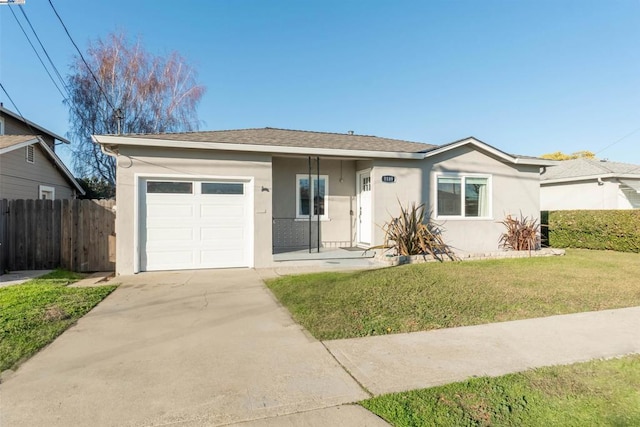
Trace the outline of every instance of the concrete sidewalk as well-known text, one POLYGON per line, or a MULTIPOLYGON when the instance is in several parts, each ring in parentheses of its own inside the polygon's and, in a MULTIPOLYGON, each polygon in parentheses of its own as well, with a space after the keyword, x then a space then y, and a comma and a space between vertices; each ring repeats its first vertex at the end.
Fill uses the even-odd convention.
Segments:
POLYGON ((423 332, 329 341, 323 343, 342 365, 365 387, 374 395, 430 387, 463 380, 476 376, 497 376, 543 366, 569 364, 599 358, 608 358, 640 352, 640 307, 581 313, 423 332))
POLYGON ((27 281, 44 275, 49 273, 54 270, 22 270, 20 271, 14 271, 1 275, 0 276, 0 287, 10 286, 26 282, 27 281))

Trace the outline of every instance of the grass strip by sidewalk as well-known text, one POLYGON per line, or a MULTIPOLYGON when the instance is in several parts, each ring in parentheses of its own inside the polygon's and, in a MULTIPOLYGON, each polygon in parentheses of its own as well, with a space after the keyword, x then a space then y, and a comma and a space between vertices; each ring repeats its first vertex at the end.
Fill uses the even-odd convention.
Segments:
POLYGON ((0 288, 0 371, 14 367, 34 354, 40 349, 48 344, 112 292, 117 286, 106 286, 83 288, 72 288, 65 286, 82 278, 82 275, 61 270, 56 270, 45 276, 17 285, 0 288))
POLYGON ((640 254, 582 250, 567 250, 567 255, 560 257, 512 259, 463 262, 431 263, 349 273, 334 272, 283 277, 268 281, 267 285, 289 310, 294 318, 317 338, 323 340, 428 330, 589 311, 626 307, 640 305, 640 254))
POLYGON ((640 426, 640 356, 636 355, 618 359, 594 361, 572 365, 543 368, 494 378, 484 377, 433 388, 384 395, 363 401, 361 405, 380 416, 394 426, 599 426, 640 426))

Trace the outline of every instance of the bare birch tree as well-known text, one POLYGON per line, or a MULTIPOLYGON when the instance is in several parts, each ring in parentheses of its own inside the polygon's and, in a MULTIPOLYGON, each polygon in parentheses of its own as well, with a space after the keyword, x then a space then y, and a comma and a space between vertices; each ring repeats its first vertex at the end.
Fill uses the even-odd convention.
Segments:
POLYGON ((195 70, 175 51, 165 57, 152 55, 141 46, 140 42, 130 43, 123 34, 110 34, 105 40, 99 39, 88 47, 85 58, 91 70, 87 68, 82 58, 76 56, 71 65, 71 73, 68 78, 68 87, 71 95, 67 102, 70 114, 71 133, 75 144, 74 155, 74 168, 81 177, 99 177, 114 185, 116 176, 114 159, 103 154, 98 146, 91 141, 92 134, 143 133, 156 133, 198 130, 198 121, 196 108, 206 89, 197 83, 195 70))

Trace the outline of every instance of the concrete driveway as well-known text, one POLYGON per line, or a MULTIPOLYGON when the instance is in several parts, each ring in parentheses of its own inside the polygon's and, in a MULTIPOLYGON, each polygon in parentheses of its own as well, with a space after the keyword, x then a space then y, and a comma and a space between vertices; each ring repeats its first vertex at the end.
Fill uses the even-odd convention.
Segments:
MULTIPOLYGON (((288 414, 311 411, 360 400, 369 397, 321 344, 303 331, 278 304, 253 270, 229 270, 147 273, 115 279, 123 284, 102 303, 49 346, 8 376, 0 386, 0 426, 63 426, 218 425, 288 414)), ((378 425, 379 419, 358 407, 348 406, 342 411, 359 417, 356 425, 378 425)))

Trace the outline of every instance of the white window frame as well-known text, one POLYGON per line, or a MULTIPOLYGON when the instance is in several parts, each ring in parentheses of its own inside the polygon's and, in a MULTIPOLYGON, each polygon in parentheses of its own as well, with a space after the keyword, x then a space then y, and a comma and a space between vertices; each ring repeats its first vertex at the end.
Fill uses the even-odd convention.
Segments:
POLYGON ((25 146, 25 159, 27 163, 31 164, 35 164, 35 146, 33 144, 25 146), (32 160, 29 160, 30 156, 30 152, 32 160))
POLYGON ((51 195, 51 199, 46 199, 49 200, 55 200, 55 187, 42 185, 39 185, 38 190, 38 199, 42 199, 43 192, 44 193, 50 193, 51 195))
POLYGON ((0 135, 4 135, 5 133, 5 122, 3 117, 0 117, 0 135))
MULTIPOLYGON (((300 214, 300 210, 301 206, 300 201, 300 181, 303 179, 309 179, 309 174, 296 174, 296 219, 301 220, 309 218, 309 215, 304 215, 300 214)), ((329 221, 329 175, 319 175, 320 179, 325 181, 325 195, 324 199, 325 203, 324 210, 324 214, 319 217, 321 221, 329 221)), ((310 193, 310 213, 314 213, 315 185, 312 184, 318 179, 318 175, 311 174, 310 193)), ((317 219, 317 215, 312 214, 312 219, 317 219)))
POLYGON ((440 219, 465 220, 493 220, 493 215, 492 196, 493 190, 492 179, 492 175, 488 174, 464 173, 447 173, 445 174, 436 174, 434 181, 434 212, 435 218, 440 219), (461 215, 438 215, 438 184, 439 178, 457 178, 461 179, 461 192, 460 196, 461 200, 461 215), (466 216, 465 207, 466 178, 483 178, 487 179, 487 215, 483 216, 466 216))

